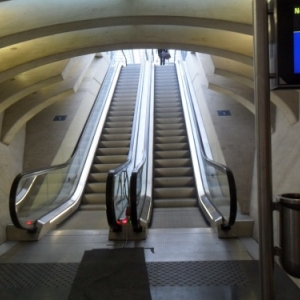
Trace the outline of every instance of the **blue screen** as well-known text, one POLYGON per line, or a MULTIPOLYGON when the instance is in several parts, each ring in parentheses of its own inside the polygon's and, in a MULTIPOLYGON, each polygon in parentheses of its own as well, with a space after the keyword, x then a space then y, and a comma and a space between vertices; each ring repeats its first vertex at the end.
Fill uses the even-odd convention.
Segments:
POLYGON ((300 32, 294 32, 294 73, 300 73, 300 32))

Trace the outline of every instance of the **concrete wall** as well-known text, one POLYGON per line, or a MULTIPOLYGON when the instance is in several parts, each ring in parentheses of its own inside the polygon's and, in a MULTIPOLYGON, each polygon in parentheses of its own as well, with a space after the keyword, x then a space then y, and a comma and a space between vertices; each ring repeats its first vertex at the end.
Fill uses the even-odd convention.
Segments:
POLYGON ((5 145, 0 142, 0 244, 6 240, 6 225, 11 222, 9 213, 8 202, 10 190, 11 185, 16 175, 22 171, 23 159, 24 148, 25 140, 25 128, 21 129, 15 138, 9 146, 5 145))
POLYGON ((69 158, 76 144, 101 85, 109 65, 109 60, 105 55, 101 58, 95 58, 90 67, 87 71, 76 93, 46 108, 30 120, 27 124, 17 135, 9 146, 0 143, 0 229, 0 244, 6 240, 6 225, 11 222, 8 207, 8 202, 11 185, 16 175, 23 171, 42 167, 60 163, 69 158), (54 117, 58 115, 67 115, 65 121, 53 121, 54 117))
POLYGON ((108 58, 105 56, 102 58, 95 58, 90 68, 76 93, 55 104, 44 110, 28 122, 27 127, 27 131, 26 144, 24 158, 24 170, 29 170, 42 167, 61 163, 67 160, 70 156, 78 139, 101 85, 109 64, 108 58), (54 121, 55 116, 66 116, 66 119, 62 121, 54 121))

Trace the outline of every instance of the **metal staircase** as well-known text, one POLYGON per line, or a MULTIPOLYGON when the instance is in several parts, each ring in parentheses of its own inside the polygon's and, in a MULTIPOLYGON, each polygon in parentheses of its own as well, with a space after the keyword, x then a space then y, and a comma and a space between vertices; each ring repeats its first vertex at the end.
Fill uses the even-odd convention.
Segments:
MULTIPOLYGON (((170 227, 174 227, 174 221, 178 221, 186 216, 189 218, 196 215, 200 216, 194 178, 193 169, 190 153, 179 88, 175 65, 167 65, 155 68, 155 85, 154 108, 154 155, 153 178, 153 194, 154 206, 153 223, 154 227, 168 227, 168 222, 171 222, 170 227), (161 217, 160 225, 156 223, 156 215, 161 212, 161 217)), ((186 224, 181 227, 190 227, 186 224)), ((191 228, 193 223, 191 219, 191 228)))
POLYGON ((81 210, 106 210, 106 181, 109 170, 113 169, 125 161, 126 161, 129 150, 134 113, 140 72, 140 65, 133 64, 122 68, 112 100, 106 119, 92 166, 82 199, 81 210))

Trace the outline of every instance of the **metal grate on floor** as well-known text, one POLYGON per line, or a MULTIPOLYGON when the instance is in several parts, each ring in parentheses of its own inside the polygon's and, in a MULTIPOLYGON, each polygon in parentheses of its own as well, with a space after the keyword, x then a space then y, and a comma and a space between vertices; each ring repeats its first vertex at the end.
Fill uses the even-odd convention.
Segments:
POLYGON ((49 263, 35 264, 17 263, 13 264, 5 263, 0 265, 0 289, 15 288, 26 288, 30 287, 39 288, 68 287, 72 285, 74 279, 78 269, 79 263, 49 263))
MULTIPOLYGON (((154 262, 146 263, 147 267, 150 286, 245 286, 250 285, 248 279, 243 270, 237 261, 194 261, 190 262, 154 262)), ((78 269, 79 263, 51 263, 35 264, 17 263, 13 264, 5 263, 0 265, 0 289, 17 288, 41 288, 70 287, 72 284, 78 269)))
POLYGON ((203 261, 199 262, 195 261, 191 262, 155 262, 147 263, 147 267, 150 286, 246 286, 250 284, 246 275, 237 261, 203 261))
POLYGON ((209 226, 208 224, 197 207, 181 207, 179 208, 154 208, 153 214, 153 218, 151 228, 208 228, 209 226))

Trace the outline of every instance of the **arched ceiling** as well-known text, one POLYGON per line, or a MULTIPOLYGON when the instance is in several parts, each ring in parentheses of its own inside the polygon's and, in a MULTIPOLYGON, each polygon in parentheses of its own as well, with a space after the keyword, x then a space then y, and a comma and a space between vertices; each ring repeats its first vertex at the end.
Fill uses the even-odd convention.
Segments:
MULTIPOLYGON (((165 47, 172 49, 181 49, 210 54, 214 64, 215 76, 227 78, 252 89, 253 55, 252 0, 126 0, 11 0, 0 2, 0 113, 4 121, 8 112, 17 111, 14 115, 14 122, 6 123, 6 130, 1 135, 1 141, 9 144, 16 132, 43 107, 42 101, 51 103, 60 99, 58 91, 64 96, 71 88, 69 76, 63 77, 70 58, 118 49, 151 48, 165 47), (43 91, 40 99, 33 100, 29 95, 38 91, 43 91), (31 111, 24 110, 24 100, 30 102, 31 111), (57 94, 53 95, 53 89, 57 89, 57 94), (39 109, 34 109, 34 102, 39 109)), ((243 96, 234 91, 228 91, 214 82, 210 82, 214 90, 228 95, 237 94, 232 97, 242 103, 243 96)), ((280 102, 282 95, 276 95, 276 103, 280 102)), ((285 108, 287 114, 290 110, 285 108)))

